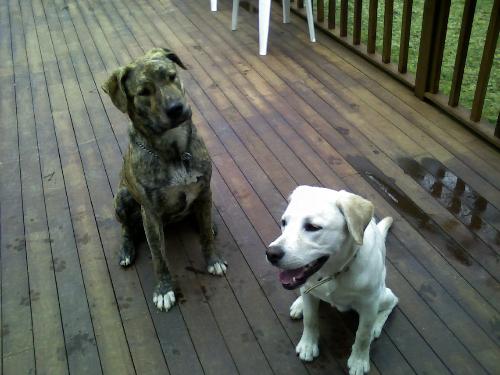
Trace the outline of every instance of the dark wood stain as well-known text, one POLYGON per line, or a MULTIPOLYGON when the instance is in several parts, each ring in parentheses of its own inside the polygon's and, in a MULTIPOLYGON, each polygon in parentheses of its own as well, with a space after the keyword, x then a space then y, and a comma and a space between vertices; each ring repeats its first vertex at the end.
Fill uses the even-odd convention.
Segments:
POLYGON ((242 1, 238 31, 229 32, 231 0, 220 0, 221 11, 210 13, 208 5, 195 0, 101 1, 50 0, 39 2, 0 2, 0 132, 0 225, 2 328, 0 346, 3 373, 46 373, 285 374, 344 374, 359 320, 354 312, 341 313, 324 303, 320 306, 321 356, 311 364, 303 364, 294 354, 303 323, 290 320, 288 308, 296 295, 283 290, 276 279, 276 270, 265 261, 264 251, 279 231, 278 223, 290 191, 298 184, 319 185, 337 189, 347 188, 374 201, 377 213, 394 214, 396 221, 388 239, 387 279, 400 301, 371 350, 371 374, 452 373, 500 373, 500 285, 499 153, 426 104, 414 98, 413 93, 326 37, 311 45, 308 39, 306 23, 293 16, 291 23, 283 26, 281 8, 272 4, 269 55, 258 57, 257 1, 242 1), (113 199, 128 141, 126 120, 99 88, 110 72, 155 46, 168 47, 178 53, 189 69, 180 73, 192 104, 194 121, 213 158, 214 217, 219 229, 217 247, 230 263, 227 276, 219 279, 208 275, 199 246, 199 236, 189 222, 166 227, 167 248, 178 304, 168 313, 157 312, 151 298, 155 283, 149 251, 138 219, 137 262, 124 272, 115 259, 120 243, 120 229, 114 217, 113 199))

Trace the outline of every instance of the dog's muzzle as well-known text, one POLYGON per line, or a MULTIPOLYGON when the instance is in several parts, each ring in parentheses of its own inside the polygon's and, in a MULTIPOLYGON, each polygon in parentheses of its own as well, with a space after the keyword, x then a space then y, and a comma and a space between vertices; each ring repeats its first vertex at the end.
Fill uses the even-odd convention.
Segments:
POLYGON ((166 109, 166 113, 169 118, 173 124, 178 125, 183 122, 187 120, 191 115, 191 111, 188 105, 179 100, 170 102, 166 109))
POLYGON ((285 289, 294 289, 302 285, 306 282, 308 278, 318 271, 326 262, 330 256, 323 256, 301 267, 295 269, 291 269, 281 270, 279 274, 279 279, 285 289))
POLYGON ((266 252, 266 256, 268 260, 271 264, 275 265, 280 261, 278 260, 282 259, 285 254, 282 248, 278 245, 270 245, 267 251, 266 252))

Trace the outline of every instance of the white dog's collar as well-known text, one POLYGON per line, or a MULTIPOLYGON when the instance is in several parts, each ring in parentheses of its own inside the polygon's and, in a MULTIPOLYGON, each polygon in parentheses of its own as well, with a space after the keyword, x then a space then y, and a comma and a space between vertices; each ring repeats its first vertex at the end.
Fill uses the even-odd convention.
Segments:
POLYGON ((306 289, 303 293, 306 294, 317 287, 333 280, 343 273, 347 272, 349 269, 349 267, 354 260, 358 254, 359 250, 359 247, 358 249, 354 254, 344 265, 340 270, 335 273, 331 276, 328 276, 319 280, 319 281, 314 284, 306 289))

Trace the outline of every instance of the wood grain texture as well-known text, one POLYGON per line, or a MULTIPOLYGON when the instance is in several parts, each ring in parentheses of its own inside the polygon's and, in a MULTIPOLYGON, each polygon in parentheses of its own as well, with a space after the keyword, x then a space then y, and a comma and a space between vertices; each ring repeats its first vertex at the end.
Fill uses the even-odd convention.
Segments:
MULTIPOLYGON (((306 365, 294 355, 303 325, 288 318, 288 307, 297 294, 283 290, 264 255, 267 244, 279 234, 279 222, 289 194, 299 183, 351 190, 374 201, 377 218, 390 215, 396 220, 388 239, 387 282, 401 300, 371 351, 371 374, 452 373, 499 373, 499 301, 500 163, 499 153, 454 122, 416 98, 410 90, 327 37, 318 34, 318 43, 309 43, 306 23, 293 15, 291 24, 281 25, 281 9, 272 4, 270 46, 267 57, 257 56, 258 33, 255 14, 242 7, 238 32, 229 32, 231 1, 221 0, 218 13, 194 0, 83 0, 35 0, 31 2, 12 1, 0 3, 0 69, 0 202, 2 367, 0 374, 39 373, 301 374, 318 375, 347 372, 347 360, 357 327, 356 313, 340 313, 326 304, 320 308, 322 334, 319 359, 306 365), (151 301, 155 281, 147 245, 140 246, 136 265, 125 271, 116 262, 121 230, 114 218, 113 197, 118 183, 123 153, 128 145, 127 118, 116 109, 100 87, 110 73, 156 45, 175 50, 189 70, 180 72, 193 110, 193 119, 213 158, 214 217, 219 229, 216 245, 230 264, 226 277, 215 278, 205 273, 196 230, 189 221, 167 228, 168 257, 174 278, 178 303, 169 313, 159 313, 151 301)), ((332 25, 332 7, 328 6, 328 20, 332 25)))

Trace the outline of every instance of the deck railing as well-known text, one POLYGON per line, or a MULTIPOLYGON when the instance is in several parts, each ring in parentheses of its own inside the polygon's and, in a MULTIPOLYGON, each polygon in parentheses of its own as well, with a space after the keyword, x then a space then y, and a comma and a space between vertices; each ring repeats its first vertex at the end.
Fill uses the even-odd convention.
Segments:
MULTIPOLYGON (((362 17, 363 0, 315 0, 314 12, 316 25, 333 37, 411 88, 420 99, 430 101, 498 146, 500 146, 500 114, 492 112, 497 116, 496 125, 486 119, 482 118, 488 84, 494 61, 500 25, 500 0, 493 0, 488 26, 485 34, 482 55, 469 57, 480 63, 475 86, 472 104, 460 103, 460 97, 477 0, 465 0, 461 18, 460 32, 456 46, 453 70, 448 98, 439 91, 447 30, 449 26, 449 19, 451 0, 425 0, 421 1, 403 0, 403 7, 401 15, 396 21, 401 24, 400 35, 393 35, 394 9, 394 0, 383 0, 383 34, 381 52, 377 52, 377 29, 381 22, 379 7, 379 0, 365 0, 368 11, 367 22, 363 23, 362 17), (410 45, 410 35, 412 27, 421 26, 418 54, 415 72, 408 72, 408 57, 410 48, 415 49, 417 45, 410 45), (399 53, 396 58, 392 55, 393 38, 399 38, 399 53), (412 25, 412 15, 417 11, 422 15, 421 25, 412 25), (366 44, 362 44, 361 37, 363 28, 367 31, 366 44), (417 2, 422 9, 414 9, 417 2), (352 30, 349 36, 347 30, 352 30)), ((291 9, 300 15, 305 16, 304 4, 303 0, 296 0, 291 9)), ((497 112, 499 104, 494 102, 497 112)))

